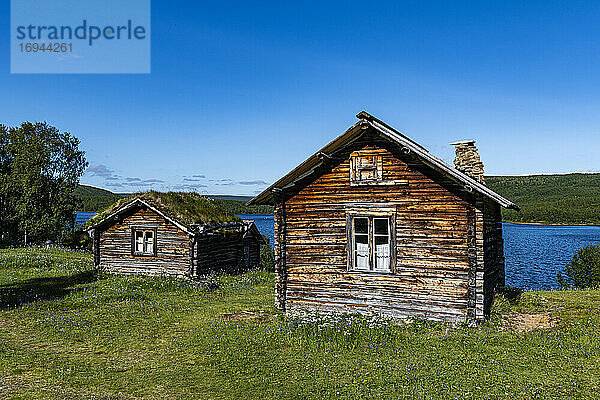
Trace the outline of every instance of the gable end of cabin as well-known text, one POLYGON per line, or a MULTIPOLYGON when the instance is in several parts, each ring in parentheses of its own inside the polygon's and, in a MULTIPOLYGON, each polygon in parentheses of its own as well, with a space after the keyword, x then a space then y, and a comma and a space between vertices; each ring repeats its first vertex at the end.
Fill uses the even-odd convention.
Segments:
POLYGON ((471 191, 423 163, 416 155, 372 132, 365 132, 360 138, 328 155, 314 173, 301 178, 278 193, 275 210, 276 286, 276 305, 287 312, 305 311, 383 314, 399 318, 414 317, 458 322, 482 320, 489 313, 494 291, 504 285, 504 264, 500 209, 499 205, 471 191))

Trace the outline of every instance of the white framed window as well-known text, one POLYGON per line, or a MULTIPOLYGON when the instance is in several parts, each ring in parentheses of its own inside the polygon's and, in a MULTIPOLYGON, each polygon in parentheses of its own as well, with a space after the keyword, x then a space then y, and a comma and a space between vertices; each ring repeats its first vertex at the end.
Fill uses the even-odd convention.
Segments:
POLYGON ((393 229, 392 218, 388 216, 362 215, 354 215, 349 218, 349 230, 350 250, 349 254, 350 258, 349 268, 356 271, 377 272, 381 272, 388 273, 393 272, 394 261, 393 234, 393 229))
POLYGON ((391 239, 389 218, 373 218, 373 242, 373 269, 377 271, 391 271, 391 239))
POLYGON ((156 256, 156 229, 151 229, 134 228, 132 231, 132 255, 137 256, 156 256))

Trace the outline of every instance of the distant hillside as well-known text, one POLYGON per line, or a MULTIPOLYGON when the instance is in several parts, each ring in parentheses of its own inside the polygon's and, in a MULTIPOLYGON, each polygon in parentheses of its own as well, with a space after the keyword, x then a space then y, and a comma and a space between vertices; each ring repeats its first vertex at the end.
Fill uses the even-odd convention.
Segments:
POLYGON ((521 207, 521 211, 503 210, 504 221, 519 222, 557 224, 579 224, 600 225, 600 174, 589 174, 573 173, 575 174, 557 175, 505 176, 492 176, 486 177, 486 183, 493 190, 514 202, 521 207))
MULTIPOLYGON (((96 212, 105 209, 118 200, 130 194, 117 194, 107 190, 86 185, 79 185, 74 192, 75 196, 81 201, 82 208, 76 211, 96 212)), ((246 202, 250 200, 250 196, 213 195, 208 197, 215 199, 219 203, 228 211, 237 214, 265 214, 273 212, 273 207, 269 206, 246 206, 246 202)))
POLYGON ((78 211, 95 212, 106 208, 121 198, 127 196, 122 194, 116 194, 107 190, 86 185, 80 185, 75 189, 74 194, 81 202, 82 207, 78 211))
MULTIPOLYGON (((508 176, 486 176, 487 185, 493 190, 514 202, 521 207, 521 211, 503 210, 504 221, 513 222, 542 223, 551 224, 577 224, 600 225, 600 174, 578 174, 554 175, 508 176)), ((83 206, 82 211, 97 211, 105 208, 120 198, 127 195, 113 193, 107 190, 84 185, 80 185, 75 192, 76 196, 81 199, 83 206)), ((245 196, 213 195, 208 197, 214 198, 224 206, 227 210, 236 214, 267 213, 272 213, 274 209, 270 206, 246 206, 245 204, 251 197, 245 196)))
POLYGON ((268 214, 273 213, 274 209, 272 206, 264 205, 255 205, 247 206, 246 203, 253 197, 247 196, 235 196, 213 195, 207 196, 214 199, 219 203, 227 210, 235 214, 268 214))
POLYGON ((207 196, 214 199, 227 200, 233 200, 246 202, 252 199, 252 196, 229 195, 228 195, 209 195, 207 196))

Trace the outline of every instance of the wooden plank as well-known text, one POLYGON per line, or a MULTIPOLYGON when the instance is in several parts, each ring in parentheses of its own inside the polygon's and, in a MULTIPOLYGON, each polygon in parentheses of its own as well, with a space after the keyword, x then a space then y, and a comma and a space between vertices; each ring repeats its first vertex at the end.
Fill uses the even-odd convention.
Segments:
POLYGON ((328 172, 304 187, 295 195, 278 205, 276 213, 277 240, 283 240, 285 230, 285 246, 279 245, 281 268, 285 268, 285 293, 281 295, 290 311, 304 307, 324 310, 328 309, 361 312, 378 308, 380 312, 401 315, 419 315, 442 319, 465 320, 468 302, 467 293, 469 265, 467 235, 467 216, 472 210, 472 206, 410 165, 395 157, 385 149, 376 149, 371 142, 369 148, 381 155, 385 179, 407 181, 405 186, 350 185, 350 167, 348 159, 342 160, 328 172), (387 275, 350 272, 347 265, 347 213, 359 209, 359 203, 369 203, 387 211, 393 207, 396 243, 396 273, 387 275))

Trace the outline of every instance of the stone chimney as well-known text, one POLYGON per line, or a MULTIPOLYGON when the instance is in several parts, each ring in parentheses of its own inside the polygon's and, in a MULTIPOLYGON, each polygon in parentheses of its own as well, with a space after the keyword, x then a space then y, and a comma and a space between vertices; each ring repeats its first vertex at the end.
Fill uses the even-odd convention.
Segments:
POLYGON ((456 169, 470 176, 480 183, 485 184, 484 175, 484 166, 481 160, 477 149, 475 145, 475 140, 464 140, 451 143, 449 143, 455 147, 455 157, 454 162, 456 169))

